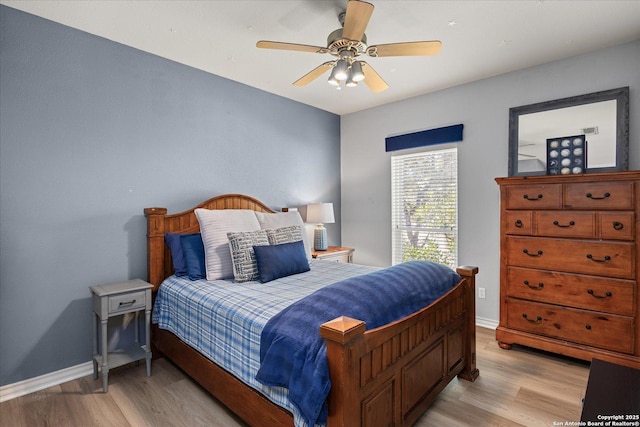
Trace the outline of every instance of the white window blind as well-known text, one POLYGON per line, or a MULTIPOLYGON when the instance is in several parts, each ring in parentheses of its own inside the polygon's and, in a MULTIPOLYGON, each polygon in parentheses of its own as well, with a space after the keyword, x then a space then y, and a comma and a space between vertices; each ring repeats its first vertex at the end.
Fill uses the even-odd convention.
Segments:
POLYGON ((427 260, 448 265, 454 269, 457 265, 457 147, 410 154, 392 156, 392 250, 393 264, 414 260, 427 260))

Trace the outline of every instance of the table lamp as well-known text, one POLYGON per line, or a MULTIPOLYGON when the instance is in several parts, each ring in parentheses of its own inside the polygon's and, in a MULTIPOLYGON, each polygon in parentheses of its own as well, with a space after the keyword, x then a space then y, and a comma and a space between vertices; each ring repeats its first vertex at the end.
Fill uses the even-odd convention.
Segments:
POLYGON ((320 251, 324 251, 328 249, 327 236, 327 231, 323 224, 335 222, 333 207, 333 203, 314 203, 308 205, 306 219, 308 223, 318 223, 314 231, 314 249, 320 251))

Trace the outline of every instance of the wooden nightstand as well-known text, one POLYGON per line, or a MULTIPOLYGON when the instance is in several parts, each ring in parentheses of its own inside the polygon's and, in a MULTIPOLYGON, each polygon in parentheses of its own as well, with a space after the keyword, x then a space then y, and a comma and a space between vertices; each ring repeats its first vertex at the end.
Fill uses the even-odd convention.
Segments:
POLYGON ((93 357, 94 379, 98 379, 98 367, 101 366, 104 393, 108 392, 108 375, 109 369, 142 359, 146 359, 146 365, 147 377, 151 375, 150 327, 152 300, 151 291, 152 285, 139 279, 129 281, 90 286, 93 297, 93 312, 94 316, 93 329, 93 357), (135 343, 131 347, 120 350, 109 352, 107 339, 108 333, 108 318, 128 313, 134 313, 135 319, 135 343), (145 345, 140 344, 138 317, 141 310, 145 312, 145 345), (98 335, 98 323, 102 327, 98 335))
POLYGON ((353 255, 354 249, 352 248, 345 247, 329 246, 326 251, 320 251, 312 250, 312 256, 314 259, 318 259, 338 262, 349 263, 353 263, 353 255))

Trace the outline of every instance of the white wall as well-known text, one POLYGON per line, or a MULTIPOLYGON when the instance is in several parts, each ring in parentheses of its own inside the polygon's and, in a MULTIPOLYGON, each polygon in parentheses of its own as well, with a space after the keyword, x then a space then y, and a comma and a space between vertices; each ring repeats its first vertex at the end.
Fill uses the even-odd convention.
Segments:
POLYGON ((459 86, 344 116, 341 121, 342 227, 342 245, 356 248, 354 262, 385 267, 391 264, 391 219, 390 154, 384 151, 384 137, 462 123, 464 127, 464 140, 458 144, 459 178, 459 264, 476 265, 480 270, 476 286, 486 288, 486 299, 477 300, 477 317, 498 322, 499 316, 499 190, 493 178, 507 176, 509 108, 544 101, 626 86, 630 86, 630 169, 639 169, 640 163, 640 41, 631 43, 459 86))

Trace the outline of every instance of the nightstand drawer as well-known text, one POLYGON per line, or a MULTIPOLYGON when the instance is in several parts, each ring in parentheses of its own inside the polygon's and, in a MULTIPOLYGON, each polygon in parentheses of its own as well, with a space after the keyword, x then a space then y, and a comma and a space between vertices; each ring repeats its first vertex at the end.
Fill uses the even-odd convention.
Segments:
POLYGON ((145 308, 146 302, 146 291, 143 290, 124 294, 109 296, 109 314, 126 312, 139 310, 145 308))
POLYGON ((352 256, 348 253, 337 253, 333 254, 329 254, 321 256, 316 257, 317 259, 321 259, 324 261, 331 261, 336 262, 349 263, 350 261, 350 256, 352 256))

